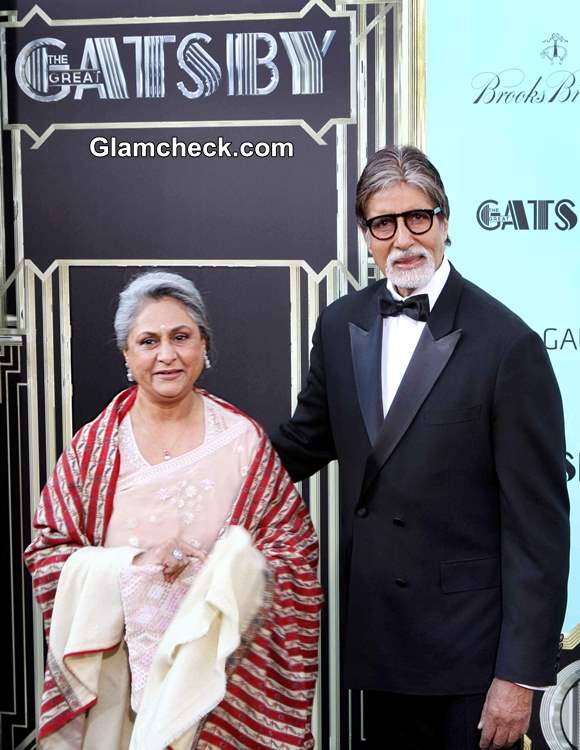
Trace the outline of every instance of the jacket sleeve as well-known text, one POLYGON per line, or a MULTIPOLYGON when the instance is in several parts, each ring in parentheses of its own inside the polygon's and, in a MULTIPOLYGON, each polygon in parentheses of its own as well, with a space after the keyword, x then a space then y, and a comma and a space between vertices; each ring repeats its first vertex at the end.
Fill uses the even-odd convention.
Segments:
POLYGON ((566 484, 564 426, 562 404, 558 386, 546 352, 540 338, 529 330, 511 345, 501 361, 496 382, 493 412, 493 435, 496 470, 500 489, 502 591, 502 624, 496 664, 496 677, 530 685, 555 684, 560 633, 566 606, 569 559, 569 504, 566 484))
POLYGON ((313 337, 309 371, 305 385, 298 397, 298 404, 292 417, 286 424, 279 427, 271 436, 271 441, 293 481, 299 481, 316 473, 328 463, 336 458, 336 453, 330 421, 328 404, 322 333, 324 310, 318 320, 313 337))

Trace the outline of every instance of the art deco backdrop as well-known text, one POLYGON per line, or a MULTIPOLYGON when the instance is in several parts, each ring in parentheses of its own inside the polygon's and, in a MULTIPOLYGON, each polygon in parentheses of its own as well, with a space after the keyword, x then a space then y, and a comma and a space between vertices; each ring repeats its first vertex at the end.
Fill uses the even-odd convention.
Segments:
MULTIPOLYGON (((566 378, 565 396, 570 425, 570 481, 579 475, 575 437, 572 344, 578 324, 577 314, 542 291, 542 250, 554 251, 565 234, 570 255, 576 214, 573 184, 550 175, 551 166, 571 158, 564 148, 551 155, 563 133, 572 144, 580 97, 571 83, 568 105, 548 109, 551 146, 539 148, 546 121, 532 125, 526 108, 505 137, 507 103, 491 102, 492 88, 483 93, 483 72, 526 67, 528 95, 535 69, 567 70, 564 18, 572 14, 573 0, 559 0, 533 27, 545 40, 524 62, 507 29, 520 27, 529 10, 523 0, 516 1, 498 47, 496 17, 485 5, 473 10, 457 0, 336 1, 310 0, 124 0, 42 0, 20 0, 1 15, 2 189, 0 196, 0 416, 5 448, 0 455, 4 475, 1 531, 6 608, 0 712, 2 748, 35 748, 36 700, 42 677, 43 645, 41 625, 21 559, 39 490, 65 442, 125 384, 123 363, 113 344, 112 320, 119 289, 142 267, 174 268, 192 278, 205 296, 216 333, 217 362, 202 384, 258 418, 269 430, 289 415, 307 367, 310 339, 319 310, 338 296, 365 285, 375 274, 354 224, 353 187, 369 153, 389 142, 425 144, 446 180, 452 203, 452 259, 463 273, 517 309, 545 336, 560 378, 566 378), (548 230, 549 241, 531 263, 520 254, 509 283, 497 273, 526 215, 530 229, 548 230), (513 296, 525 264, 525 282, 554 314, 536 315, 537 307, 513 296), (532 193, 527 171, 519 184, 513 174, 536 161, 542 152, 541 169, 532 193)), ((337 470, 334 466, 302 487, 321 539, 321 572, 327 595, 321 650, 321 672, 314 723, 319 748, 365 748, 364 695, 340 690, 340 599, 337 470)), ((577 596, 572 598, 559 688, 539 704, 527 747, 566 750, 579 747, 577 596)), ((574 295, 573 275, 564 271, 559 280, 574 295)))

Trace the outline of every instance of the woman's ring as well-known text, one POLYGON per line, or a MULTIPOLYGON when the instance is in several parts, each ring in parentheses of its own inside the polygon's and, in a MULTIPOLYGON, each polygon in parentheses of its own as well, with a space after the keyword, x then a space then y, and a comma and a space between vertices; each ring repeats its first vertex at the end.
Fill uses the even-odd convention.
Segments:
POLYGON ((172 555, 176 560, 180 562, 184 559, 184 555, 183 551, 179 548, 176 547, 172 552, 172 555))

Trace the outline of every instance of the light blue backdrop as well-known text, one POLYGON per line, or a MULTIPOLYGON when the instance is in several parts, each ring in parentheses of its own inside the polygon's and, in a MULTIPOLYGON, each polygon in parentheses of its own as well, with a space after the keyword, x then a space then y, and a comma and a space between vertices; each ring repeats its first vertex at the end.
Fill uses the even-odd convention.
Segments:
POLYGON ((451 203, 450 235, 453 243, 447 254, 460 272, 517 311, 545 340, 560 384, 565 406, 569 483, 572 511, 572 552, 568 610, 564 628, 568 633, 580 620, 580 440, 580 223, 576 223, 580 213, 580 2, 576 0, 554 0, 537 8, 527 0, 499 0, 483 3, 461 0, 428 0, 427 95, 427 152, 441 171, 451 203), (498 228, 492 230, 481 227, 477 217, 479 207, 482 224, 498 228), (498 201, 487 209, 481 205, 490 200, 498 201))

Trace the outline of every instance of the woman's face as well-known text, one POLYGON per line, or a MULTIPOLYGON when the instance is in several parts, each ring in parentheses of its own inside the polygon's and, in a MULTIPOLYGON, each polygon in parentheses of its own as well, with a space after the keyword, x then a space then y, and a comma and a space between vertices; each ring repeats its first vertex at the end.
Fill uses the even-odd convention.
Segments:
POLYGON ((136 319, 128 335, 127 347, 123 353, 135 380, 139 385, 144 395, 154 401, 161 402, 178 401, 190 394, 193 386, 204 368, 204 355, 206 351, 206 344, 197 325, 184 305, 171 297, 165 297, 147 303, 136 319))

